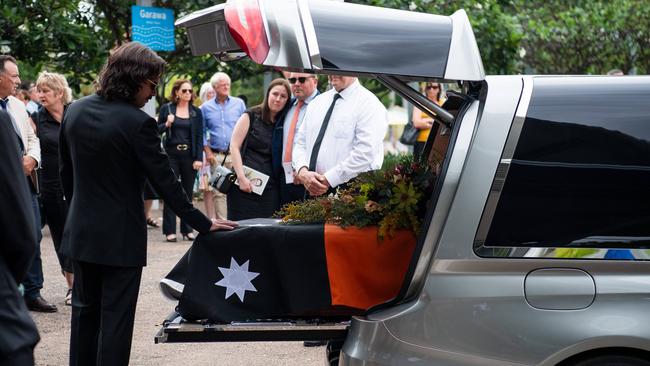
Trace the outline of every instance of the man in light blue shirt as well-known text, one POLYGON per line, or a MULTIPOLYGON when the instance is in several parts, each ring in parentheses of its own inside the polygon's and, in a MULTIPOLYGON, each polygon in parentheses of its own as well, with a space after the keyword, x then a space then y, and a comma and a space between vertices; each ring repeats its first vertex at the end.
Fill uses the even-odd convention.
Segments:
MULTIPOLYGON (((225 160, 225 166, 230 169, 231 167, 230 155, 225 156, 228 150, 233 129, 237 121, 246 109, 245 103, 239 98, 230 95, 231 78, 223 72, 217 72, 212 77, 210 81, 216 93, 216 97, 204 103, 200 108, 204 116, 206 136, 204 146, 207 161, 211 166, 212 171, 225 160)), ((210 187, 204 193, 207 215, 211 218, 218 218, 225 219, 227 215, 226 196, 210 187)))

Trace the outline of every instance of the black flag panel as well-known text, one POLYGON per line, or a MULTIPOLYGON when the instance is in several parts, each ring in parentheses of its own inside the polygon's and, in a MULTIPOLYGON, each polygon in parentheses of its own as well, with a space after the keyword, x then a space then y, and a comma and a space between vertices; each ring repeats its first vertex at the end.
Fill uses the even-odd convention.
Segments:
POLYGON ((218 322, 223 322, 310 316, 322 314, 324 310, 331 308, 331 301, 324 244, 324 225, 280 225, 274 220, 257 220, 240 221, 240 227, 232 231, 221 231, 199 236, 190 250, 188 258, 184 257, 172 272, 179 272, 179 266, 186 266, 185 285, 178 307, 179 313, 186 319, 207 319, 218 322))

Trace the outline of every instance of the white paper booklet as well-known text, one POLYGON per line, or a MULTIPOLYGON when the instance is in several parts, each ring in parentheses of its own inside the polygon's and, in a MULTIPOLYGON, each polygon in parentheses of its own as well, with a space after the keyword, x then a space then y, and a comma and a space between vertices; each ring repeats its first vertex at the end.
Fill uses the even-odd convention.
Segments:
MULTIPOLYGON (((251 168, 244 165, 243 167, 245 175, 251 183, 252 188, 252 192, 259 195, 262 195, 265 188, 269 180, 269 176, 263 173, 251 168)), ((239 185, 239 181, 236 179, 235 184, 239 185)))

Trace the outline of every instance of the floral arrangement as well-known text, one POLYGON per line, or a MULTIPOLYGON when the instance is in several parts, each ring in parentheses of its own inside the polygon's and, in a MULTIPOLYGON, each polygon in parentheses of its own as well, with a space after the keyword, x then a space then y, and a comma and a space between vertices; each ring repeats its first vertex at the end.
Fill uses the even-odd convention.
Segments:
POLYGON ((381 240, 387 235, 392 237, 396 230, 410 230, 417 235, 426 209, 426 199, 433 189, 434 175, 427 165, 415 160, 412 154, 387 155, 380 170, 365 172, 350 181, 345 189, 339 189, 336 194, 287 204, 275 214, 285 223, 293 224, 327 222, 345 227, 350 226, 363 227, 373 225, 378 226, 378 236, 381 240))

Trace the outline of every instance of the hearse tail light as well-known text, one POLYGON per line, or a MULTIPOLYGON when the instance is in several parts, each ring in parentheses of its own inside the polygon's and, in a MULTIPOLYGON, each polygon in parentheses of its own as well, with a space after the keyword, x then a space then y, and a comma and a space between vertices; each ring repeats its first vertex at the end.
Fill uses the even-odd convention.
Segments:
POLYGON ((224 13, 229 30, 234 40, 251 59, 257 63, 262 64, 268 55, 270 46, 268 42, 261 10, 257 0, 229 0, 226 5, 224 13))

